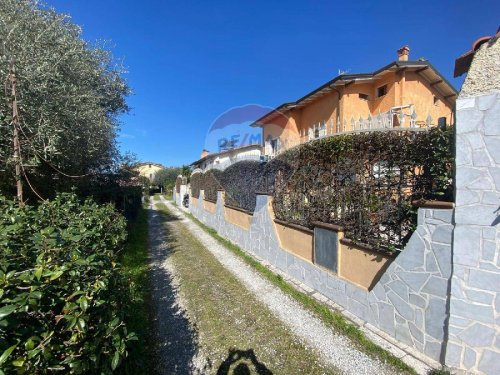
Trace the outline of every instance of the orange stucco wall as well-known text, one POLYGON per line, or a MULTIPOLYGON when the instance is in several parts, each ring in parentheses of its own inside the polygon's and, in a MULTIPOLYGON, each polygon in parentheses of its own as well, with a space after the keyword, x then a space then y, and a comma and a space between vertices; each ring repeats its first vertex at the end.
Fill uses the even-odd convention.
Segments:
POLYGON ((453 106, 444 97, 431 88, 428 82, 421 79, 413 72, 408 72, 406 75, 406 79, 404 95, 404 100, 409 103, 415 104, 416 112, 418 116, 417 121, 425 121, 429 113, 432 117, 433 123, 436 124, 439 117, 447 117, 447 124, 453 123, 453 106), (434 105, 434 96, 439 100, 434 105))
POLYGON ((268 202, 267 207, 269 215, 273 220, 273 227, 280 243, 280 245, 283 249, 292 253, 310 262, 313 262, 313 234, 293 228, 274 222, 275 217, 271 198, 268 202))
MULTIPOLYGON (((437 124, 439 117, 446 117, 448 125, 453 123, 453 112, 454 102, 445 99, 433 89, 427 81, 414 72, 399 71, 401 72, 388 72, 374 81, 354 83, 337 89, 342 93, 339 101, 337 92, 333 91, 304 107, 290 110, 284 114, 289 118, 279 117, 271 120, 269 124, 263 125, 263 132, 264 140, 270 138, 280 138, 281 143, 295 144, 306 141, 308 129, 325 121, 328 125, 328 134, 332 133, 332 120, 334 125, 333 130, 335 133, 338 116, 341 122, 340 131, 344 130, 348 131, 352 130, 352 120, 366 119, 370 114, 374 117, 378 114, 389 111, 392 107, 413 104, 418 117, 417 121, 425 122, 430 113, 433 125, 437 124), (387 94, 377 98, 377 89, 387 84, 387 94), (359 97, 360 93, 368 95, 368 101, 359 97), (435 104, 434 96, 438 99, 435 104)), ((405 121, 405 126, 409 126, 409 121, 405 121)))
POLYGON ((334 123, 336 123, 338 114, 339 103, 338 102, 338 95, 335 91, 328 94, 300 110, 301 114, 301 121, 298 125, 299 132, 307 134, 307 130, 315 125, 323 124, 323 122, 326 122, 328 127, 328 132, 330 132, 331 124, 332 119, 334 123))
POLYGON ((275 231, 279 240, 281 247, 286 250, 310 262, 314 261, 313 260, 313 234, 302 231, 279 223, 273 222, 275 231))
POLYGON ((204 200, 203 201, 203 206, 205 210, 211 213, 215 213, 216 211, 216 203, 210 201, 204 200))
POLYGON ((263 127, 263 140, 265 141, 269 138, 273 139, 278 138, 283 141, 290 140, 291 142, 296 143, 299 141, 299 131, 298 124, 300 121, 300 111, 292 111, 284 115, 277 116, 263 127))
POLYGON ((380 253, 375 253, 353 245, 340 244, 339 251, 338 273, 341 277, 366 289, 371 289, 382 275, 387 266, 392 262, 393 258, 380 253))
POLYGON ((190 204, 194 206, 198 207, 198 198, 193 197, 191 196, 190 198, 191 202, 190 204))
POLYGON ((225 220, 246 230, 250 230, 252 215, 229 207, 224 205, 224 214, 225 220))

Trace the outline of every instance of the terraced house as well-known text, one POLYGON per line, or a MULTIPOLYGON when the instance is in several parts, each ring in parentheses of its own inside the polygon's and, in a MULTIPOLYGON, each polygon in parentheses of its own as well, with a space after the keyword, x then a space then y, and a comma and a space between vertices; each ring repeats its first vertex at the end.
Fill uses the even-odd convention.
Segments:
POLYGON ((437 70, 427 60, 421 59, 413 61, 409 60, 409 47, 405 46, 397 50, 399 59, 371 73, 343 74, 338 76, 296 101, 283 104, 259 119, 252 126, 263 127, 264 155, 273 156, 295 145, 326 136, 349 132, 405 128, 424 129, 432 126, 452 124, 454 120, 453 114, 457 92, 437 70))

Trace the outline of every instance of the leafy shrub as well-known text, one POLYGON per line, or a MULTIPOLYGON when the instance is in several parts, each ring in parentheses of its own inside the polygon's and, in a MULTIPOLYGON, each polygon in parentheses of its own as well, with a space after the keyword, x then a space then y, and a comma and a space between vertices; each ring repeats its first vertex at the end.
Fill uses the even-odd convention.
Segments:
POLYGON ((199 198, 199 194, 201 189, 202 189, 201 184, 202 186, 203 175, 201 172, 197 172, 193 174, 192 173, 190 181, 191 191, 191 196, 195 198, 199 198))
POLYGON ((191 192, 193 197, 199 197, 199 190, 205 190, 205 197, 209 200, 215 201, 217 196, 217 189, 223 189, 226 194, 226 203, 230 205, 238 207, 251 212, 255 211, 256 199, 256 192, 263 192, 268 193, 274 191, 275 180, 275 176, 280 173, 288 173, 290 168, 289 164, 277 159, 275 159, 268 163, 264 163, 257 161, 241 161, 230 166, 223 171, 217 170, 210 170, 204 173, 196 173, 191 176, 191 192))
POLYGON ((230 166, 221 173, 220 182, 225 192, 225 200, 227 204, 234 206, 253 212, 255 208, 256 200, 256 191, 261 190, 262 184, 262 179, 264 171, 264 164, 257 161, 241 161, 230 166))
POLYGON ((203 180, 202 184, 204 191, 204 195, 205 199, 211 201, 215 202, 217 199, 217 191, 222 188, 221 181, 223 172, 213 169, 208 171, 203 174, 203 180))
POLYGON ((117 263, 117 251, 121 248, 126 236, 126 224, 124 218, 115 211, 111 205, 100 206, 89 200, 81 204, 74 194, 62 194, 50 202, 46 202, 37 207, 18 208, 12 201, 0 198, 0 354, 0 373, 52 373, 56 371, 66 373, 111 373, 126 355, 127 343, 135 337, 126 331, 121 311, 121 295, 126 288, 117 263))
POLYGON ((180 187, 182 183, 182 176, 178 176, 176 179, 176 183, 175 185, 176 189, 176 193, 179 194, 180 192, 180 187))

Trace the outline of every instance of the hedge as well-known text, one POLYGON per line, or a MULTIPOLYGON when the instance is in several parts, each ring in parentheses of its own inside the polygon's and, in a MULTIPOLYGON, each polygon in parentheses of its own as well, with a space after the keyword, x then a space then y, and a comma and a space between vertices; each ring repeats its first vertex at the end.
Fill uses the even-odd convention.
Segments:
POLYGON ((255 208, 256 198, 256 191, 262 190, 262 180, 264 173, 264 168, 265 164, 257 161, 242 161, 228 167, 221 173, 220 182, 222 187, 225 191, 225 200, 227 204, 238 207, 253 212, 255 208))
POLYGON ((403 247, 416 226, 416 210, 412 205, 413 200, 428 199, 453 200, 453 130, 435 128, 429 131, 372 132, 331 137, 304 144, 281 154, 278 159, 290 165, 284 173, 276 175, 273 204, 275 214, 278 219, 309 227, 316 221, 344 226, 346 237, 371 245, 376 248, 392 251, 403 247))
POLYGON ((260 191, 273 194, 273 207, 277 219, 311 228, 315 220, 344 227, 347 238, 371 245, 375 248, 392 251, 403 247, 416 226, 416 211, 411 201, 423 199, 453 200, 453 129, 434 128, 428 131, 410 131, 370 132, 329 137, 306 143, 288 150, 269 162, 243 161, 232 165, 223 171, 212 170, 205 173, 200 179, 196 189, 205 189, 206 199, 215 200, 218 187, 226 190, 226 203, 252 212, 255 208, 255 192, 260 191))
POLYGON ((203 180, 202 184, 204 192, 204 196, 206 200, 213 201, 215 202, 217 199, 217 191, 223 188, 221 183, 222 177, 223 172, 213 169, 208 171, 203 174, 203 180))
POLYGON ((197 172, 193 174, 192 174, 190 179, 191 195, 191 196, 195 198, 199 198, 202 183, 203 175, 201 172, 197 172))
POLYGON ((118 367, 127 354, 127 347, 135 335, 127 332, 122 313, 122 298, 126 285, 117 263, 117 253, 121 248, 126 236, 126 224, 124 218, 115 211, 111 205, 100 206, 89 200, 81 204, 74 194, 61 194, 52 201, 43 203, 37 207, 27 206, 20 208, 12 201, 0 197, 0 373, 93 373, 108 374, 118 367))
POLYGON ((183 180, 182 176, 178 176, 176 179, 176 183, 175 185, 176 189, 176 193, 179 194, 180 192, 180 187, 182 184, 183 180))

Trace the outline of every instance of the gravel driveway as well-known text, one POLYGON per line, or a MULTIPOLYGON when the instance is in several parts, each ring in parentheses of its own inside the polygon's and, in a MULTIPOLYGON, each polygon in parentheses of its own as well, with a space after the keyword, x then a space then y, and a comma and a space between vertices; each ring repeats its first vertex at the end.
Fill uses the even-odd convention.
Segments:
POLYGON ((185 375, 193 372, 192 366, 193 358, 196 353, 196 334, 192 328, 184 310, 181 306, 177 291, 178 287, 173 278, 173 266, 169 259, 172 249, 167 246, 169 242, 164 227, 164 220, 158 211, 149 210, 149 240, 152 296, 154 337, 157 344, 155 356, 157 358, 156 369, 158 374, 173 374, 185 375))
MULTIPOLYGON (((321 360, 337 369, 342 374, 385 374, 398 373, 393 368, 367 355, 355 347, 350 340, 326 327, 320 320, 269 282, 262 277, 235 255, 219 243, 192 221, 188 219, 176 208, 164 199, 162 203, 167 205, 169 210, 204 246, 229 271, 266 307, 282 322, 291 330, 304 345, 313 349, 318 355, 321 360)), ((189 328, 189 322, 178 310, 176 303, 170 298, 162 299, 161 293, 174 291, 168 282, 168 256, 165 260, 153 250, 153 258, 160 262, 166 263, 167 272, 156 272, 155 279, 165 285, 155 291, 155 300, 164 302, 171 307, 159 308, 158 319, 169 323, 159 322, 159 335, 166 333, 167 325, 177 322, 179 326, 179 332, 181 336, 185 335, 189 347, 182 350, 181 357, 187 358, 193 355, 195 350, 195 340, 194 335, 189 328), (169 322, 167 315, 176 315, 175 322, 169 322)), ((160 247, 162 240, 159 225, 155 223, 155 214, 152 214, 151 231, 151 238, 153 249, 160 247)), ((186 360, 181 360, 178 366, 186 368, 186 360)), ((162 347, 167 353, 168 345, 162 347)))

